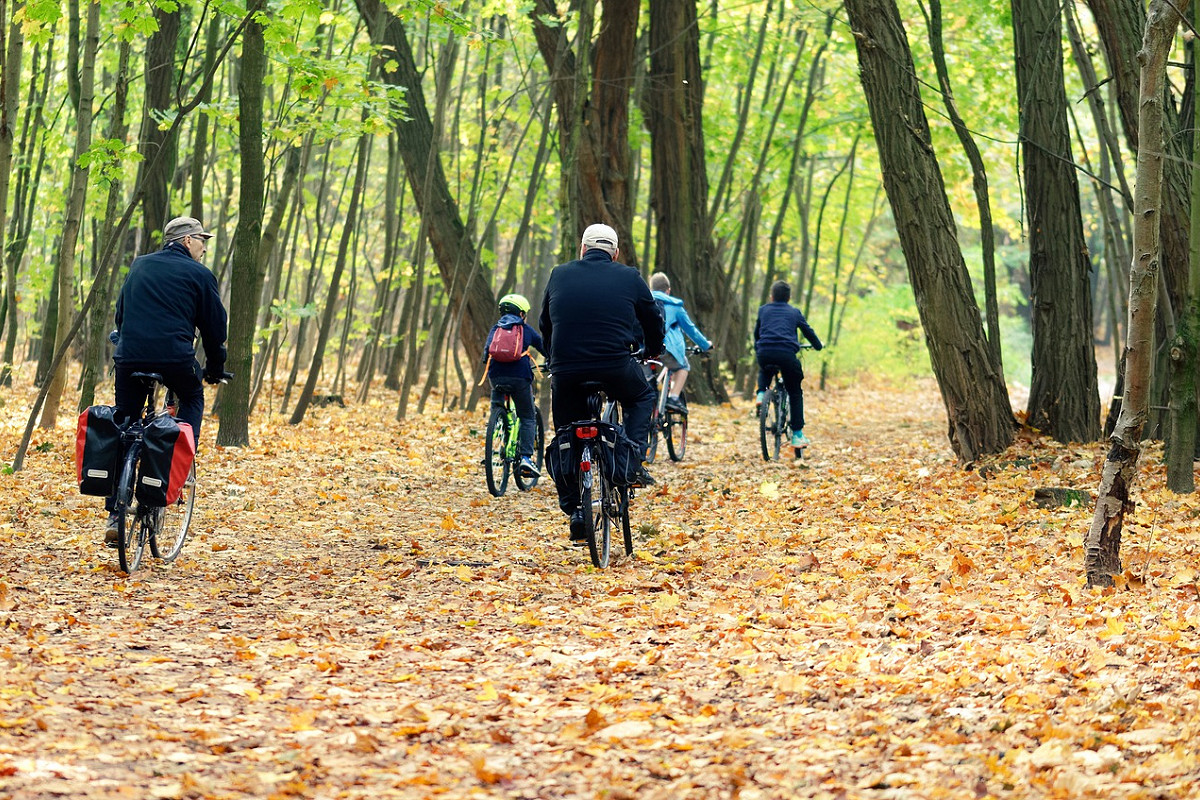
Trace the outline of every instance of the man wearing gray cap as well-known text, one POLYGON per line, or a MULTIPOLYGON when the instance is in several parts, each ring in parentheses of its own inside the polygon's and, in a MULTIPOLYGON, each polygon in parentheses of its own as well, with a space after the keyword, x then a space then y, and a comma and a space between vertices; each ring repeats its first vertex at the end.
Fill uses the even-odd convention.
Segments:
MULTIPOLYGON (((115 416, 119 422, 138 415, 146 400, 146 386, 131 377, 134 372, 161 373, 165 384, 178 397, 177 418, 190 424, 198 443, 204 404, 202 379, 214 385, 222 380, 226 356, 227 317, 214 274, 201 263, 213 234, 205 231, 201 222, 193 217, 175 217, 164 226, 162 250, 135 258, 117 299, 115 318, 115 416), (198 329, 206 356, 203 371, 197 361, 194 340, 198 329)), ((116 523, 110 499, 106 541, 115 541, 116 523)))
MULTIPOLYGON (((589 417, 587 382, 601 382, 609 396, 621 403, 627 435, 635 442, 646 443, 656 394, 645 379, 642 369, 630 356, 640 346, 648 357, 655 357, 663 350, 664 322, 648 286, 635 268, 616 262, 619 252, 616 230, 605 224, 591 224, 582 236, 579 259, 553 268, 549 277, 542 304, 539 325, 552 370, 552 411, 555 428, 589 417)), ((559 497, 560 508, 571 517, 571 539, 577 542, 585 540, 583 511, 577 507, 578 499, 572 491, 559 497)), ((654 482, 643 468, 640 481, 643 485, 654 482)))

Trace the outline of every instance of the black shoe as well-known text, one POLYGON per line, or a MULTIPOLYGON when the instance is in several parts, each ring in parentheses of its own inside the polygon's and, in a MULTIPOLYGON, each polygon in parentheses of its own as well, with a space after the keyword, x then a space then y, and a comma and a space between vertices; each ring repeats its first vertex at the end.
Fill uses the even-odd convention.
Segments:
POLYGON ((684 414, 687 414, 687 408, 685 403, 682 398, 674 398, 668 397, 665 404, 666 408, 669 410, 684 414))
POLYGON ((634 487, 644 487, 654 485, 655 481, 648 471, 643 466, 639 471, 632 485, 634 487))
POLYGON ((583 510, 577 510, 570 516, 570 542, 578 544, 586 544, 587 540, 586 526, 586 522, 583 510))

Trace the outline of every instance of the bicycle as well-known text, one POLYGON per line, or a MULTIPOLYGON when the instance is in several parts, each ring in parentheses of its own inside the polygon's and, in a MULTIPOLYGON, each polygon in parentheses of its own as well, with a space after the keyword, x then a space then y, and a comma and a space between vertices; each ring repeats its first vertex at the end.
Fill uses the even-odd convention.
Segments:
POLYGON ((627 556, 635 552, 628 508, 633 494, 632 487, 615 483, 605 473, 599 448, 614 446, 607 439, 615 431, 622 430, 619 408, 616 403, 608 400, 601 384, 589 382, 582 385, 591 391, 588 402, 591 419, 569 423, 573 453, 578 452, 577 487, 580 507, 584 512, 584 526, 589 555, 594 566, 600 569, 606 568, 610 562, 612 526, 620 525, 627 556))
MULTIPOLYGON (((196 487, 195 464, 193 460, 177 501, 167 506, 149 506, 135 500, 135 489, 144 440, 144 428, 162 415, 172 416, 178 404, 174 393, 168 388, 161 408, 156 409, 158 389, 164 385, 161 374, 136 372, 131 375, 146 386, 146 397, 140 416, 129 423, 121 435, 123 457, 114 499, 114 511, 117 516, 117 545, 119 565, 123 572, 130 575, 139 568, 148 544, 153 556, 168 564, 178 557, 186 540, 194 507, 196 487)), ((226 383, 233 374, 224 373, 221 382, 226 383)))
MULTIPOLYGON (((649 438, 645 461, 652 464, 655 460, 660 436, 665 440, 670 460, 677 462, 683 460, 686 450, 688 423, 688 413, 686 409, 686 393, 680 392, 680 402, 684 410, 668 406, 667 401, 669 396, 670 378, 674 371, 666 369, 661 361, 646 359, 642 362, 651 370, 651 379, 657 382, 658 390, 658 398, 652 414, 649 438)), ((690 346, 687 351, 690 356, 708 353, 697 346, 690 346)))
MULTIPOLYGON (((792 435, 790 409, 790 399, 782 376, 776 368, 768 368, 769 381, 758 411, 761 449, 764 461, 778 460, 784 438, 790 442, 792 435)), ((804 448, 794 448, 795 459, 802 459, 804 448)), ((801 345, 801 349, 809 349, 809 345, 801 345)))
MULTIPOLYGON (((525 475, 521 469, 521 458, 519 452, 519 421, 510 395, 505 393, 502 404, 492 404, 486 431, 484 466, 488 490, 494 496, 499 497, 505 495, 510 474, 514 476, 518 490, 527 491, 537 485, 538 477, 525 475)), ((540 472, 542 467, 545 438, 542 414, 535 403, 536 422, 533 461, 540 472)))

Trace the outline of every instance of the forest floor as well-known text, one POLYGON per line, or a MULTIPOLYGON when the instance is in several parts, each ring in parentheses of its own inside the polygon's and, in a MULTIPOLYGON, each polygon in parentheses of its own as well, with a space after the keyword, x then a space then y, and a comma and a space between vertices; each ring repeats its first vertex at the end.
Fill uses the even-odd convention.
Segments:
MULTIPOLYGON (((868 385, 806 393, 812 446, 805 460, 764 463, 750 403, 694 408, 686 461, 656 463, 657 486, 638 492, 632 509, 638 553, 598 572, 568 538, 548 479, 530 493, 490 497, 481 468, 483 414, 429 412, 396 424, 391 405, 314 409, 299 427, 275 417, 254 425, 250 448, 215 448, 216 419, 205 422, 194 535, 178 562, 123 575, 102 542, 102 505, 74 488, 73 419, 36 435, 22 472, 0 475, 0 798, 841 798, 1196 797, 1200 779, 1200 602, 1198 596, 1200 500, 1166 492, 1158 451, 1144 456, 1122 549, 1126 571, 1117 590, 1084 589, 1082 548, 1093 507, 1041 508, 1032 500, 1038 487, 1096 490, 1104 445, 1064 446, 1024 433, 1009 452, 981 470, 962 470, 949 450, 937 387, 929 381, 899 389, 868 385)), ((0 451, 10 464, 28 413, 27 392, 0 392, 0 451)))

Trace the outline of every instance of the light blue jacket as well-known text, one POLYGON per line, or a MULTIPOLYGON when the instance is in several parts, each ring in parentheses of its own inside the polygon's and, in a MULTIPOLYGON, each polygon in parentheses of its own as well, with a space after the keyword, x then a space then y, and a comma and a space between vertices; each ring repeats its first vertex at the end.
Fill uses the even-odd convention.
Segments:
POLYGON ((702 334, 690 318, 686 310, 682 299, 662 292, 656 291, 652 293, 655 299, 662 302, 664 311, 665 334, 664 347, 685 369, 690 369, 686 349, 684 334, 703 350, 709 350, 712 346, 708 339, 702 334))

